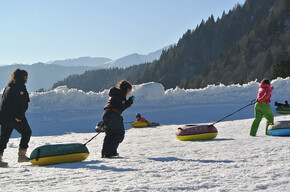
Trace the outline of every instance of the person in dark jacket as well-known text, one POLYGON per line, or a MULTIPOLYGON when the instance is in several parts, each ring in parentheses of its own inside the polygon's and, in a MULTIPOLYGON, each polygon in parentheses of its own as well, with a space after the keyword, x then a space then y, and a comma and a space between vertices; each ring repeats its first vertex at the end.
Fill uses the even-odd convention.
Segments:
POLYGON ((278 101, 275 102, 275 106, 282 107, 290 107, 290 106, 287 100, 286 101, 285 99, 284 104, 276 102, 278 101))
POLYGON ((117 87, 110 88, 108 102, 104 108, 103 120, 105 129, 105 133, 106 135, 104 139, 102 151, 102 158, 110 158, 114 156, 118 156, 117 149, 119 145, 124 139, 125 131, 123 122, 123 118, 121 115, 123 111, 132 105, 134 100, 134 96, 131 96, 127 101, 126 97, 131 93, 132 89, 132 85, 125 80, 121 80, 117 85, 117 87))
POLYGON ((14 128, 21 134, 21 139, 19 147, 18 162, 26 162, 30 160, 26 155, 27 150, 31 135, 31 130, 26 118, 25 113, 28 108, 28 103, 30 102, 29 95, 26 88, 25 83, 27 82, 28 74, 26 70, 16 69, 12 74, 11 80, 10 80, 8 85, 5 89, 2 96, 0 107, 1 130, 0 145, 0 165, 4 166, 9 164, 2 161, 3 153, 7 146, 7 144, 14 128))

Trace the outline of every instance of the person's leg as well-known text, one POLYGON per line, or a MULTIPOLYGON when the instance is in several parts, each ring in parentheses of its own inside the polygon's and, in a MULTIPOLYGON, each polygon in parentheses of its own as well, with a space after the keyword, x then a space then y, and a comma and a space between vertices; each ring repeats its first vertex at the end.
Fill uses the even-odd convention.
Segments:
POLYGON ((268 135, 269 135, 268 132, 268 128, 269 124, 274 122, 274 118, 270 105, 265 103, 266 105, 265 104, 263 112, 266 119, 267 119, 266 128, 265 134, 268 135))
POLYGON ((30 127, 26 119, 25 119, 23 120, 21 121, 23 122, 18 123, 16 127, 14 128, 21 134, 21 138, 19 148, 23 149, 27 149, 28 148, 28 144, 30 140, 32 132, 30 127))
POLYGON ((256 131, 257 133, 258 128, 263 116, 263 112, 261 110, 261 103, 256 103, 255 106, 255 117, 251 127, 250 134, 252 136, 256 136, 256 131))
POLYGON ((113 131, 114 125, 114 123, 116 116, 113 112, 109 111, 105 111, 103 117, 103 121, 106 128, 105 129, 105 133, 106 135, 103 142, 102 154, 102 158, 103 157, 107 158, 112 156, 112 153, 113 147, 112 147, 114 139, 114 135, 115 135, 113 131))
POLYGON ((118 154, 117 150, 119 146, 120 143, 124 140, 125 134, 125 130, 123 122, 123 118, 122 116, 118 116, 114 124, 114 138, 112 144, 112 151, 111 151, 113 156, 118 156, 118 154))
POLYGON ((111 152, 112 156, 117 156, 119 155, 117 151, 118 148, 120 143, 124 140, 124 134, 120 134, 122 135, 115 135, 113 139, 112 144, 111 152))
POLYGON ((4 154, 3 153, 7 146, 7 144, 11 135, 13 130, 12 125, 7 124, 3 124, 1 127, 1 131, 0 144, 0 154, 4 154))
POLYGON ((3 158, 3 153, 7 146, 7 144, 11 135, 13 130, 12 126, 7 125, 9 124, 4 124, 1 126, 1 130, 0 145, 0 167, 5 166, 9 165, 8 164, 8 163, 3 161, 2 156, 3 158))
POLYGON ((276 100, 275 105, 276 106, 278 106, 279 107, 284 105, 282 103, 278 103, 276 100))
POLYGON ((17 123, 17 125, 15 129, 21 134, 21 138, 19 147, 18 158, 18 162, 28 162, 29 160, 29 159, 26 155, 27 150, 29 141, 30 141, 31 135, 31 129, 26 119, 26 118, 19 123, 17 123))
POLYGON ((102 155, 102 157, 110 157, 111 155, 111 151, 110 149, 112 148, 111 144, 112 146, 112 142, 114 137, 110 130, 106 129, 106 135, 103 142, 102 155))

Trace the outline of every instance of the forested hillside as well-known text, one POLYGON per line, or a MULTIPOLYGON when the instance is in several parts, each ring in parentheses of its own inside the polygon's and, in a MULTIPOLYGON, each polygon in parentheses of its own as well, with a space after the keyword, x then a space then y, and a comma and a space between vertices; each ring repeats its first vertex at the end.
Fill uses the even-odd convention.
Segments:
MULTIPOLYGON (((251 81, 251 80, 267 78, 271 79, 275 65, 278 62, 282 59, 286 59, 289 55, 290 51, 290 0, 277 0, 271 8, 269 13, 248 32, 248 34, 238 41, 233 44, 224 51, 218 54, 218 58, 204 67, 201 74, 198 79, 194 81, 195 85, 203 87, 209 84, 218 83, 220 82, 225 84, 236 83, 243 83, 251 81)), ((287 76, 290 76, 289 72, 287 76)))
POLYGON ((195 29, 189 30, 179 39, 178 43, 162 53, 160 59, 154 62, 132 67, 125 69, 97 70, 74 76, 69 77, 63 81, 58 82, 53 86, 64 85, 80 89, 98 91, 111 86, 124 77, 133 83, 142 83, 152 81, 158 82, 163 84, 165 88, 170 88, 178 86, 182 88, 197 88, 204 87, 208 84, 213 84, 222 83, 226 84, 237 83, 243 83, 257 79, 259 80, 265 77, 272 78, 274 67, 281 59, 285 59, 289 56, 290 50, 290 17, 289 0, 248 0, 242 5, 237 5, 227 13, 224 12, 221 17, 216 19, 212 15, 206 21, 202 21, 195 29), (99 82, 102 85, 94 85, 99 82))
POLYGON ((53 88, 55 88, 62 85, 66 85, 70 88, 77 88, 86 91, 100 91, 109 88, 113 86, 119 81, 123 79, 127 79, 128 81, 135 82, 135 81, 148 64, 143 64, 135 66, 134 66, 124 69, 115 68, 111 69, 90 70, 80 75, 77 75, 79 74, 69 76, 63 80, 58 82, 53 85, 53 88))

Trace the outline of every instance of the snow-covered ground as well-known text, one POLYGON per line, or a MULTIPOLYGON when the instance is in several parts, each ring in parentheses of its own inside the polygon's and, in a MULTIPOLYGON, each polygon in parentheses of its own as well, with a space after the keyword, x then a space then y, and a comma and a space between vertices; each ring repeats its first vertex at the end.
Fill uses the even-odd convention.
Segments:
MULTIPOLYGON (((161 84, 153 83, 136 85, 132 94, 136 96, 134 105, 124 112, 124 122, 135 120, 135 113, 140 112, 149 120, 162 123, 162 126, 151 128, 131 128, 130 124, 126 123, 126 134, 125 139, 119 148, 120 157, 113 159, 104 159, 100 157, 104 134, 101 134, 87 145, 90 155, 84 162, 37 167, 29 163, 17 164, 17 150, 20 138, 18 134, 14 133, 4 154, 4 160, 9 163, 9 167, 0 169, 0 191, 221 191, 290 191, 290 156, 289 137, 281 137, 265 136, 265 118, 261 123, 256 137, 250 137, 249 133, 254 114, 253 106, 248 107, 216 125, 219 132, 217 138, 207 141, 190 141, 186 142, 178 141, 175 137, 175 131, 180 125, 190 123, 207 123, 214 122, 244 106, 257 96, 258 85, 257 81, 241 86, 236 85, 228 86, 210 86, 204 89, 194 90, 173 89, 165 91, 161 84)), ((43 93, 32 93, 28 116, 33 132, 28 153, 38 146, 49 144, 77 143, 84 143, 94 136, 93 127, 101 119, 103 107, 107 99, 108 89, 100 93, 85 93, 81 91, 61 87, 52 91, 43 93)), ((271 106, 276 120, 290 120, 290 115, 280 115, 275 112, 274 101, 290 100, 290 78, 274 80, 271 84, 276 88, 273 92, 271 106)))

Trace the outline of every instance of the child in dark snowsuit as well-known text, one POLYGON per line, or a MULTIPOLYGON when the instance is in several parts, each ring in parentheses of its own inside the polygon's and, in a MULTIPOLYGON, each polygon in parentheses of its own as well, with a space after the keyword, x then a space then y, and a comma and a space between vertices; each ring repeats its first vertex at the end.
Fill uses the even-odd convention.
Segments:
POLYGON ((117 149, 119 145, 124 139, 125 131, 123 123, 122 112, 133 104, 134 96, 131 96, 127 101, 126 98, 132 91, 132 86, 128 81, 123 80, 118 83, 117 87, 114 87, 110 89, 108 102, 104 108, 103 120, 105 128, 106 135, 104 139, 102 153, 102 158, 109 158, 113 156, 118 156, 117 149))
POLYGON ((286 101, 285 99, 284 104, 276 102, 278 101, 275 102, 275 106, 282 107, 290 107, 290 105, 289 105, 287 100, 286 101))
POLYGON ((268 125, 271 123, 273 123, 274 119, 269 103, 270 103, 271 93, 274 88, 275 87, 271 87, 270 82, 268 79, 263 79, 261 82, 259 90, 257 97, 257 101, 255 105, 255 117, 251 127, 250 135, 252 136, 256 136, 256 133, 258 129, 260 123, 264 115, 267 120, 266 129, 266 135, 268 135, 268 125))
POLYGON ((6 148, 13 129, 15 129, 21 134, 21 138, 19 147, 18 158, 18 162, 26 162, 30 160, 26 155, 27 150, 31 135, 31 130, 26 118, 25 113, 28 108, 28 102, 30 102, 29 95, 26 88, 25 83, 27 82, 28 74, 26 70, 16 69, 12 74, 11 80, 8 85, 5 89, 2 96, 0 107, 1 132, 0 143, 0 166, 8 165, 8 163, 2 161, 3 152, 6 148))

